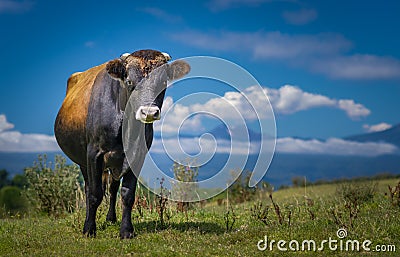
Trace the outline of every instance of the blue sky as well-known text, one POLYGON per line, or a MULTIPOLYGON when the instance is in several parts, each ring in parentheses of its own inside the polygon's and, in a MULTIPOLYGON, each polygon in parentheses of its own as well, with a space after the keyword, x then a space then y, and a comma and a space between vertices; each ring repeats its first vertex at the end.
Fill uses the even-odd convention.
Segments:
MULTIPOLYGON (((20 140, 38 138, 44 141, 52 142, 54 119, 65 95, 66 81, 72 73, 84 70, 117 57, 122 53, 151 48, 167 52, 175 59, 191 56, 202 55, 221 57, 236 63, 248 70, 273 96, 271 100, 276 116, 278 138, 296 137, 328 139, 384 129, 400 122, 398 111, 400 107, 400 36, 397 32, 400 22, 400 1, 323 1, 225 0, 191 1, 80 1, 0 0, 0 135, 9 139, 14 136, 20 140)), ((168 97, 173 101, 182 96, 201 89, 201 83, 193 83, 197 88, 183 87, 171 88, 168 97)), ((224 96, 226 89, 222 89, 218 93, 224 96)))

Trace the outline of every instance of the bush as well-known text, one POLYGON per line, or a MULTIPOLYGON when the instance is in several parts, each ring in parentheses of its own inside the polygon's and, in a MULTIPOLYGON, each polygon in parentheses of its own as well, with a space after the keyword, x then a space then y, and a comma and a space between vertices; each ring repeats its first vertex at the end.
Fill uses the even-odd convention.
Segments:
POLYGON ((255 187, 251 188, 248 186, 252 173, 252 172, 247 170, 242 172, 241 171, 238 177, 238 171, 237 171, 232 170, 231 173, 232 180, 234 180, 234 182, 229 188, 229 194, 231 199, 236 203, 240 203, 252 200, 255 197, 256 193, 256 189, 255 187), (234 179, 237 177, 236 181, 234 179))
POLYGON ((26 198, 22 195, 22 191, 20 188, 13 186, 4 186, 0 191, 0 209, 4 210, 4 212, 13 215, 17 213, 24 212, 27 208, 27 203, 26 198))
POLYGON ((1 169, 0 172, 0 189, 6 186, 11 184, 11 182, 8 177, 9 175, 9 174, 5 169, 1 169))
POLYGON ((376 186, 377 186, 375 182, 372 182, 368 183, 344 183, 338 186, 336 190, 336 192, 346 203, 351 204, 355 206, 360 206, 372 200, 376 191, 376 186))
POLYGON ((174 177, 177 181, 186 182, 190 182, 186 184, 173 184, 172 190, 173 198, 179 200, 179 202, 187 202, 192 199, 196 199, 196 190, 198 189, 197 180, 198 172, 199 168, 194 164, 189 162, 185 165, 175 162, 173 165, 173 169, 174 177))
POLYGON ((60 155, 56 155, 54 165, 47 163, 47 156, 39 156, 38 159, 33 166, 25 169, 25 173, 28 186, 26 190, 26 196, 36 210, 50 215, 57 216, 65 212, 72 212, 82 204, 83 198, 82 187, 79 181, 79 168, 75 165, 66 165, 66 159, 60 155))

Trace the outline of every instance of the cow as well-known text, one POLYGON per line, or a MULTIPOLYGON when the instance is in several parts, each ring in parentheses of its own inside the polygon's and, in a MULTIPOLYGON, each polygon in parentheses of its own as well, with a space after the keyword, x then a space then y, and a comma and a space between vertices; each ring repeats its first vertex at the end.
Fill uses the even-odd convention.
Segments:
POLYGON ((125 117, 132 117, 144 126, 145 140, 147 151, 150 147, 153 139, 153 122, 160 118, 167 82, 181 78, 190 71, 190 65, 180 59, 169 64, 170 55, 154 50, 139 50, 82 72, 75 73, 68 79, 66 95, 55 121, 54 130, 57 142, 65 154, 80 167, 85 182, 86 208, 86 217, 82 233, 87 236, 96 236, 96 211, 102 200, 104 193, 102 177, 104 171, 110 170, 112 179, 109 187, 110 197, 110 206, 106 217, 107 221, 116 222, 116 216, 115 207, 121 178, 122 182, 121 193, 123 208, 120 230, 121 239, 134 237, 131 213, 135 198, 137 179, 130 166, 124 152, 122 136, 122 125, 125 117), (131 95, 136 97, 132 100, 139 107, 136 113, 124 113, 128 100, 131 95))

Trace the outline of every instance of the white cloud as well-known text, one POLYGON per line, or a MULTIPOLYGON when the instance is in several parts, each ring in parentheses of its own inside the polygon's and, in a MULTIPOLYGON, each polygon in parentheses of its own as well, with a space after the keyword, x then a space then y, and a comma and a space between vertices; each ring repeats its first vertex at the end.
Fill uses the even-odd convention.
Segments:
POLYGON ((167 22, 174 23, 182 21, 182 18, 179 16, 173 15, 169 13, 162 9, 153 7, 148 7, 144 8, 139 8, 138 10, 147 14, 153 15, 152 16, 167 22))
POLYGON ((393 125, 383 122, 378 124, 372 125, 364 124, 363 127, 367 132, 377 132, 386 130, 391 128, 392 126, 393 125))
POLYGON ((400 60, 389 56, 381 56, 369 54, 349 54, 353 43, 341 35, 332 33, 308 34, 286 34, 278 31, 272 32, 233 32, 227 31, 207 32, 203 32, 191 30, 177 33, 171 35, 172 39, 190 45, 200 48, 212 50, 236 52, 250 55, 252 58, 269 61, 278 60, 286 62, 292 66, 304 68, 313 72, 323 74, 329 77, 337 79, 365 80, 382 79, 395 79, 400 78, 400 60))
POLYGON ((332 78, 365 80, 372 79, 381 79, 400 78, 400 61, 391 57, 380 56, 364 54, 355 54, 357 55, 343 56, 339 56, 334 58, 318 60, 313 61, 312 66, 313 70, 327 75, 332 78))
POLYGON ((354 100, 342 100, 344 99, 340 100, 337 103, 338 108, 344 110, 350 118, 354 119, 358 119, 358 118, 367 116, 371 113, 369 109, 366 108, 362 105, 354 102, 354 100))
POLYGON ((0 117, 0 133, 1 133, 6 130, 14 128, 14 125, 8 122, 5 115, 3 114, 1 114, 0 117))
POLYGON ((215 11, 219 11, 235 7, 244 6, 256 7, 263 3, 274 2, 294 2, 297 0, 212 0, 208 2, 207 6, 208 6, 210 10, 215 11))
POLYGON ((226 51, 249 52, 254 58, 261 59, 296 59, 300 57, 318 57, 330 55, 348 51, 352 46, 351 42, 346 39, 341 35, 332 33, 323 33, 315 35, 300 34, 296 35, 285 34, 280 32, 255 32, 251 33, 222 31, 218 33, 207 33, 191 30, 193 31, 179 32, 170 36, 174 39, 183 43, 206 49, 226 51))
POLYGON ((181 104, 174 104, 173 99, 169 96, 164 99, 161 116, 161 120, 154 123, 154 130, 158 132, 162 130, 162 131, 166 133, 170 133, 177 132, 179 128, 182 131, 201 131, 203 128, 199 116, 188 117, 192 113, 189 107, 181 104))
POLYGON ((34 3, 31 1, 27 0, 23 1, 7 0, 0 0, 0 13, 20 13, 29 11, 33 6, 34 3))
POLYGON ((168 149, 168 153, 176 156, 184 153, 193 155, 202 154, 218 153, 233 154, 254 154, 258 153, 259 149, 259 143, 254 143, 250 144, 247 142, 235 142, 235 147, 232 147, 231 141, 225 140, 217 140, 206 138, 192 137, 194 138, 182 138, 178 140, 170 138, 161 140, 155 140, 151 148, 151 152, 156 153, 162 153, 166 150, 163 149, 168 149))
POLYGON ((7 131, 15 126, 8 122, 5 115, 0 115, 0 152, 52 152, 61 151, 58 145, 54 136, 47 135, 41 134, 23 134, 17 131, 7 131))
POLYGON ((84 46, 88 48, 93 48, 95 46, 95 42, 93 41, 88 41, 84 43, 84 46))
POLYGON ((355 119, 367 116, 370 114, 370 110, 361 104, 353 102, 355 100, 343 99, 333 99, 322 95, 305 92, 299 88, 295 86, 289 85, 285 85, 278 89, 265 88, 266 92, 273 107, 275 113, 282 114, 290 114, 309 109, 323 107, 330 107, 338 109, 345 111, 348 116, 352 119, 355 119))
POLYGON ((319 107, 334 107, 337 105, 337 101, 322 95, 305 92, 298 87, 289 85, 285 85, 278 89, 265 88, 267 94, 275 112, 282 114, 290 114, 309 109, 319 107))
MULTIPOLYGON (((276 140, 276 153, 303 154, 319 154, 345 156, 362 156, 371 157, 388 154, 395 154, 399 153, 399 149, 392 144, 379 142, 368 142, 364 143, 345 140, 337 138, 331 138, 325 141, 321 141, 316 139, 306 140, 288 137, 284 138, 280 138, 276 140)), ((231 142, 227 140, 199 139, 198 137, 191 138, 183 138, 178 141, 175 139, 169 138, 161 140, 155 140, 150 152, 157 153, 163 153, 167 149, 171 155, 177 156, 184 153, 189 154, 202 154, 207 155, 216 153, 235 154, 254 154, 258 153, 260 145, 260 141, 244 142, 235 142, 235 147, 231 147, 231 142)))
POLYGON ((316 10, 312 9, 299 9, 301 10, 291 11, 284 11, 282 15, 286 22, 290 24, 297 25, 304 25, 309 23, 315 20, 318 16, 318 14, 316 10))
POLYGON ((277 139, 276 152, 284 153, 309 154, 325 154, 329 155, 356 156, 378 156, 380 155, 397 153, 400 150, 395 146, 388 143, 383 143, 369 142, 363 143, 359 142, 349 141, 337 138, 331 138, 325 141, 321 141, 316 139, 308 140, 297 139, 288 137, 289 138, 283 138, 277 139))
MULTIPOLYGON (((202 104, 196 103, 187 106, 174 103, 172 97, 166 97, 162 110, 162 121, 155 123, 155 131, 160 131, 162 123, 164 133, 175 132, 183 125, 181 131, 202 131, 203 129, 200 115, 189 116, 198 113, 210 113, 224 121, 237 121, 246 120, 250 121, 260 119, 268 119, 272 117, 272 112, 266 107, 265 96, 263 96, 258 86, 252 86, 247 88, 243 92, 244 94, 237 92, 226 92, 223 97, 215 97, 202 104), (258 114, 254 110, 264 110, 258 114)), ((333 99, 323 95, 315 94, 303 91, 298 87, 290 85, 285 85, 278 89, 262 87, 262 89, 269 99, 275 114, 287 115, 314 108, 328 107, 343 110, 350 119, 358 119, 369 115, 371 111, 364 106, 349 99, 333 99)))

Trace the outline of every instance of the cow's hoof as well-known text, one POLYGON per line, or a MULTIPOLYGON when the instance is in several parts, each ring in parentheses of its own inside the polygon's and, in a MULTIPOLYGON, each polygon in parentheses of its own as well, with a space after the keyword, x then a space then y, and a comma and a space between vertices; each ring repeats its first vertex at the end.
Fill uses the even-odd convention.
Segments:
POLYGON ((91 231, 85 232, 84 230, 83 234, 85 237, 92 238, 96 237, 96 231, 91 231))
POLYGON ((106 218, 106 221, 114 224, 118 221, 117 220, 116 215, 108 214, 106 218))
POLYGON ((83 231, 83 235, 87 237, 96 237, 96 230, 95 226, 93 227, 94 226, 90 226, 86 224, 85 225, 83 231))
POLYGON ((125 231, 127 232, 121 232, 120 234, 120 238, 123 239, 131 239, 135 237, 135 236, 134 232, 129 232, 125 231))

